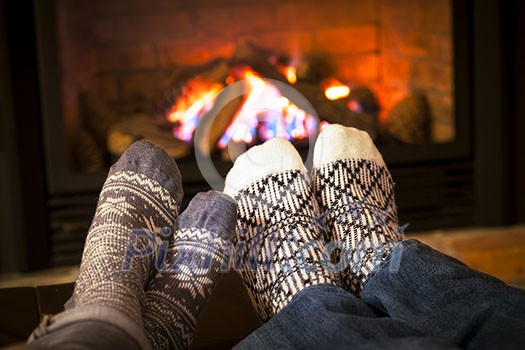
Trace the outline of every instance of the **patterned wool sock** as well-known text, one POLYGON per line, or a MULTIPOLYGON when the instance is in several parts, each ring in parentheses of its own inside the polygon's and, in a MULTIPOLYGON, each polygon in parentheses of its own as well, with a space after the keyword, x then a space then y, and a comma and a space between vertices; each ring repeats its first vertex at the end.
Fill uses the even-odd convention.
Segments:
POLYGON ((146 288, 146 301, 143 316, 147 336, 154 349, 186 349, 191 344, 198 316, 209 297, 220 276, 221 267, 227 271, 232 237, 234 233, 236 220, 236 206, 234 201, 226 195, 216 191, 197 194, 190 203, 188 207, 177 219, 174 227, 172 240, 168 237, 170 232, 166 232, 164 245, 159 251, 159 258, 164 254, 165 259, 157 275, 146 288))
POLYGON ((262 145, 254 147, 238 158, 227 176, 225 192, 235 198, 238 208, 238 216, 236 234, 234 242, 236 249, 236 269, 240 269, 242 276, 261 318, 266 321, 289 303, 294 295, 308 286, 325 283, 334 283, 332 275, 322 267, 322 253, 323 247, 321 239, 322 231, 314 219, 317 207, 304 165, 298 153, 288 141, 281 139, 272 139, 262 145))
POLYGON ((144 299, 144 287, 153 276, 155 259, 156 233, 161 227, 173 225, 179 210, 179 204, 182 199, 182 188, 180 172, 174 160, 158 147, 146 141, 138 141, 131 146, 111 168, 107 179, 100 194, 96 212, 88 233, 81 264, 73 295, 66 305, 66 309, 90 306, 101 306, 110 307, 123 313, 140 327, 143 326, 141 312, 144 299), (143 235, 133 235, 133 229, 145 229, 143 235))
POLYGON ((398 224, 394 195, 394 186, 392 178, 379 152, 366 132, 337 125, 330 125, 321 132, 315 146, 313 179, 315 194, 325 215, 326 228, 328 236, 340 249, 340 266, 346 266, 341 276, 346 289, 359 294, 365 281, 376 266, 385 259, 393 248, 403 237, 398 224))

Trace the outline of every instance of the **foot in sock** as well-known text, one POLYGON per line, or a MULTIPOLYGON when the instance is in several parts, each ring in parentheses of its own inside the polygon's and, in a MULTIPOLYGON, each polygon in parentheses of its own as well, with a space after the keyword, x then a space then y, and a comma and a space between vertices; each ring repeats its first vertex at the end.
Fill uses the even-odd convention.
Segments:
POLYGON ((159 272, 146 288, 145 306, 143 317, 147 337, 154 349, 187 349, 191 344, 196 324, 199 315, 220 276, 221 267, 227 270, 237 215, 235 202, 229 197, 217 191, 209 191, 195 196, 187 208, 177 219, 174 226, 172 240, 165 234, 165 246, 159 250, 159 257, 165 255, 164 265, 159 267, 159 272))
POLYGON ((311 285, 326 283, 335 284, 331 273, 322 267, 322 253, 323 247, 321 241, 322 232, 314 219, 317 207, 304 165, 298 153, 288 141, 281 139, 272 139, 261 145, 252 148, 238 158, 227 176, 225 191, 237 201, 238 217, 234 245, 236 249, 236 269, 240 269, 242 276, 261 318, 266 321, 288 304, 296 293, 311 285))
POLYGON ((344 266, 348 266, 342 273, 343 284, 346 289, 359 294, 365 281, 376 266, 385 259, 393 248, 403 237, 398 224, 394 195, 394 185, 390 174, 379 152, 366 132, 337 125, 330 125, 321 132, 315 146, 313 180, 315 195, 325 216, 327 235, 341 250, 340 259, 344 259, 344 266))
POLYGON ((154 275, 155 254, 137 254, 155 251, 156 233, 161 227, 172 226, 178 213, 183 194, 180 173, 174 160, 158 147, 146 141, 138 141, 131 146, 111 168, 100 195, 96 212, 88 233, 81 264, 73 295, 66 305, 66 309, 91 306, 105 306, 119 311, 141 328, 143 324, 141 311, 144 300, 144 287, 154 275), (133 237, 132 230, 142 229, 150 236, 133 237))

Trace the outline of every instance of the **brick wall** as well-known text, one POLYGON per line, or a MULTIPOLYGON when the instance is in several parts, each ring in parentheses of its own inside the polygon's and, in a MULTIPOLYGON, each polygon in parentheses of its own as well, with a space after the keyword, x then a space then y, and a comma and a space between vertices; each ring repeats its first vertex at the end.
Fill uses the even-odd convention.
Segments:
POLYGON ((435 119, 435 139, 441 141, 450 140, 453 136, 451 61, 450 0, 285 0, 197 0, 187 1, 165 0, 93 0, 86 2, 58 0, 63 80, 65 117, 71 125, 86 124, 95 116, 116 120, 137 111, 151 111, 156 101, 169 86, 171 78, 178 67, 204 63, 213 58, 230 56, 239 42, 250 41, 262 47, 300 59, 306 53, 323 52, 331 55, 338 66, 338 78, 344 82, 370 85, 378 95, 386 111, 409 92, 415 90, 425 92, 430 100, 435 119))
POLYGON ((393 106, 402 96, 411 91, 421 91, 428 97, 434 117, 433 124, 434 140, 438 142, 448 141, 454 138, 454 121, 452 97, 453 93, 452 51, 451 10, 451 0, 378 0, 381 32, 380 47, 381 91, 383 106, 387 110, 393 106))

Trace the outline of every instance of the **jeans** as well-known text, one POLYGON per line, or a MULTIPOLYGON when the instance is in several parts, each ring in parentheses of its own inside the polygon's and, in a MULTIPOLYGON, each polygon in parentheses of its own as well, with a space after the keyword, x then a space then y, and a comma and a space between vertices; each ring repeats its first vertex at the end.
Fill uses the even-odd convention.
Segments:
POLYGON ((326 285, 311 286, 297 294, 291 302, 269 321, 238 344, 235 349, 336 349, 341 348, 364 349, 454 349, 458 347, 470 349, 522 349, 525 343, 525 292, 507 285, 498 279, 474 270, 455 260, 415 240, 408 240, 398 244, 386 260, 373 273, 364 286, 360 298, 336 286, 326 285))

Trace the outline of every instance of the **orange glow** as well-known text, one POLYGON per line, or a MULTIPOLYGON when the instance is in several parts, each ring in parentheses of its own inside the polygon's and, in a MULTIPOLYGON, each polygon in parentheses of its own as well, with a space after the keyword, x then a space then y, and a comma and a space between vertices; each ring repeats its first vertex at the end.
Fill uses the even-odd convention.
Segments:
POLYGON ((216 97, 225 85, 219 83, 206 81, 200 77, 196 77, 188 82, 186 86, 183 87, 181 95, 172 107, 167 117, 168 121, 175 124, 173 131, 174 136, 182 140, 191 141, 195 129, 201 117, 212 108, 216 97))
POLYGON ((292 66, 281 66, 280 68, 279 66, 279 71, 284 75, 290 84, 292 84, 296 83, 297 79, 296 72, 296 68, 292 66))
POLYGON ((328 100, 332 101, 347 97, 350 93, 350 88, 342 83, 335 79, 331 78, 332 79, 329 79, 323 84, 324 86, 325 95, 328 100))
POLYGON ((229 74, 225 81, 227 85, 230 85, 234 83, 235 82, 235 78, 230 74, 230 76, 229 74))

